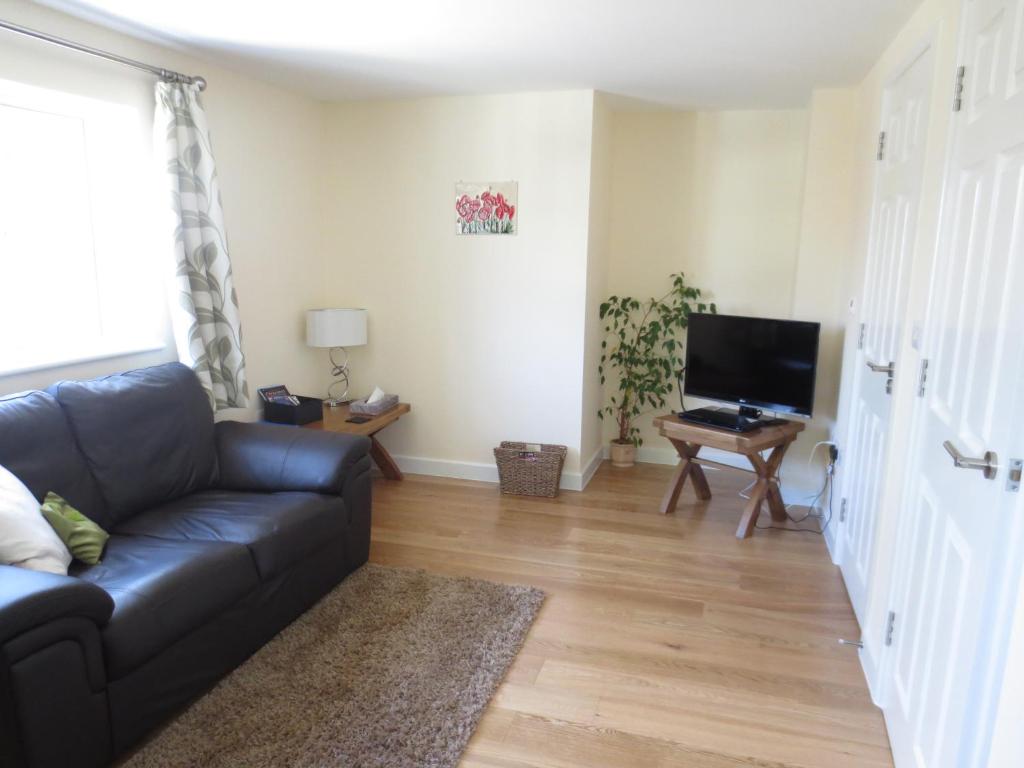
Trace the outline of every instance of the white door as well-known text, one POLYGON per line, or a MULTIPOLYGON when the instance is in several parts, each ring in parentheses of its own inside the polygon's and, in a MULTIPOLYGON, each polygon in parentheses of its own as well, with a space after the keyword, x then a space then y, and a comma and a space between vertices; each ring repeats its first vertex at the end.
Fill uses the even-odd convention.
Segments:
POLYGON ((1015 526, 1010 511, 1019 499, 1007 485, 1009 460, 1019 456, 1024 384, 1024 119, 1024 0, 967 0, 961 50, 966 72, 962 109, 954 118, 954 136, 944 195, 942 222, 925 324, 924 355, 929 361, 928 384, 914 412, 909 469, 911 479, 903 508, 896 556, 898 567, 891 604, 894 614, 892 642, 884 660, 888 684, 884 708, 897 767, 971 766, 969 735, 984 726, 974 693, 994 632, 986 612, 1002 581, 992 576, 1015 526), (989 452, 996 473, 969 468, 989 452), (951 451, 969 460, 963 468, 955 467, 951 451))
POLYGON ((847 457, 843 458, 842 493, 846 506, 838 534, 841 568, 855 612, 863 626, 867 591, 870 578, 880 491, 885 470, 892 397, 892 372, 904 373, 903 361, 899 360, 900 334, 908 297, 908 277, 912 260, 927 138, 928 113, 933 72, 933 57, 931 45, 894 77, 883 93, 879 167, 876 175, 871 231, 862 292, 859 347, 854 360, 853 392, 848 419, 847 457))

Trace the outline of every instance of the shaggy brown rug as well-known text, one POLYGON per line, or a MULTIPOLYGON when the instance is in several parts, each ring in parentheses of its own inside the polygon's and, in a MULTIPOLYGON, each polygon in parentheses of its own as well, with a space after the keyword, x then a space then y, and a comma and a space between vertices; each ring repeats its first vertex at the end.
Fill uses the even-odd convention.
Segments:
POLYGON ((202 767, 207 768, 414 768, 455 766, 487 704, 521 646, 545 596, 537 589, 427 574, 420 571, 368 565, 350 577, 198 701, 124 763, 132 768, 202 767))

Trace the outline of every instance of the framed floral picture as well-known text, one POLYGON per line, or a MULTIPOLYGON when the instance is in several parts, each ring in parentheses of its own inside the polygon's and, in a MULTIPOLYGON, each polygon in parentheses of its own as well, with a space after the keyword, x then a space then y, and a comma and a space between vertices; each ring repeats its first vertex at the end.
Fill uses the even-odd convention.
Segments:
POLYGON ((475 183, 457 182, 455 187, 456 235, 515 235, 518 229, 517 190, 519 185, 515 181, 505 182, 475 183))

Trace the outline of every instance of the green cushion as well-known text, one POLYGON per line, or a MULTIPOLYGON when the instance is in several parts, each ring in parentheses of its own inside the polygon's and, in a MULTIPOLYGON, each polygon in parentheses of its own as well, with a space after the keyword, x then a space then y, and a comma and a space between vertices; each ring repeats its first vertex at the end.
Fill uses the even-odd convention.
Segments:
POLYGON ((40 509, 42 514, 71 553, 73 557, 91 566, 99 563, 105 545, 110 535, 94 522, 82 514, 59 495, 49 491, 40 509))

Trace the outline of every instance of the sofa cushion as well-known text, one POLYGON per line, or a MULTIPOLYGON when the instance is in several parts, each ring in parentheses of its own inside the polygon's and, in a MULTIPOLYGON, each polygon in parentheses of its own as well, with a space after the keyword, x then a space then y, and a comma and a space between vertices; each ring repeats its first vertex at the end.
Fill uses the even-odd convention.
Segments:
POLYGON ((7 469, 0 465, 0 564, 17 566, 38 571, 66 575, 71 559, 71 555, 64 543, 40 512, 39 503, 25 485, 7 469))
POLYGON ((102 557, 103 549, 110 535, 97 524, 81 513, 60 496, 51 492, 45 498, 40 510, 41 514, 67 548, 72 557, 90 565, 98 564, 102 557))
MULTIPOLYGON (((184 365, 173 363, 87 381, 63 381, 50 388, 67 415, 72 431, 108 505, 108 514, 118 521, 146 508, 213 485, 217 471, 212 410, 208 398, 193 371, 184 365)), ((111 528, 57 488, 53 488, 84 513, 106 528, 111 528)))
POLYGON ((114 611, 102 634, 109 679, 119 679, 239 601, 258 586, 259 580, 248 550, 241 545, 212 541, 187 541, 113 535, 109 539, 102 563, 92 566, 73 564, 69 574, 103 588, 114 599, 114 611))
POLYGON ((302 492, 272 493, 253 493, 216 490, 193 494, 137 515, 119 524, 116 533, 172 540, 232 542, 247 545, 263 581, 272 578, 330 540, 344 536, 349 521, 340 497, 302 492))
POLYGON ((0 463, 26 485, 38 501, 42 501, 47 493, 52 491, 62 496, 83 513, 103 526, 110 523, 103 498, 83 456, 76 447, 67 419, 56 399, 46 392, 32 391, 0 397, 0 463))

